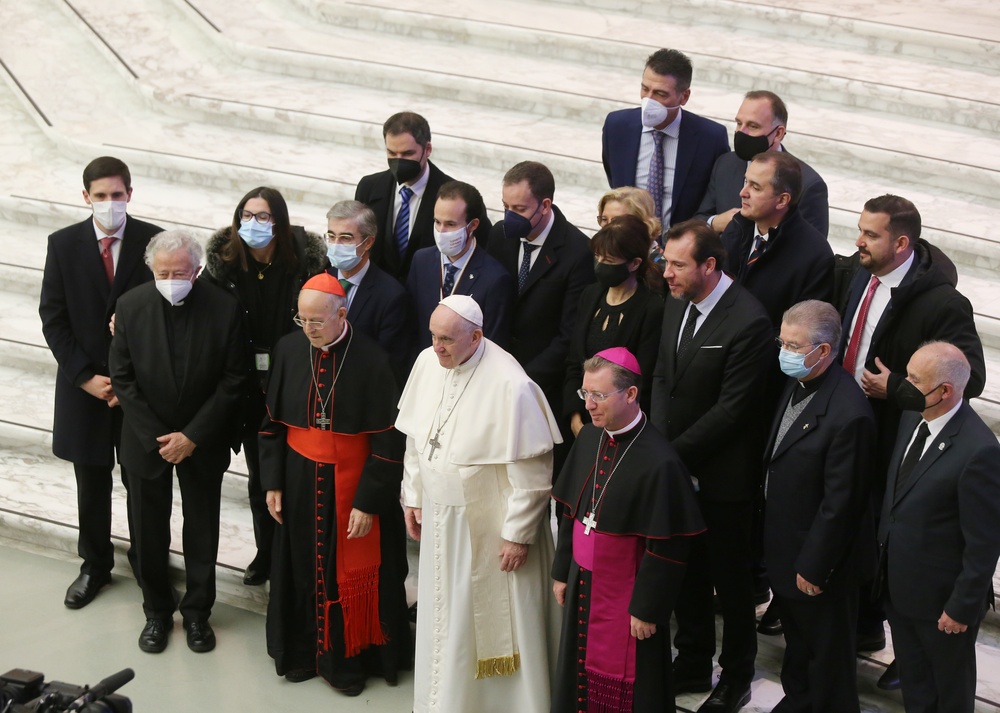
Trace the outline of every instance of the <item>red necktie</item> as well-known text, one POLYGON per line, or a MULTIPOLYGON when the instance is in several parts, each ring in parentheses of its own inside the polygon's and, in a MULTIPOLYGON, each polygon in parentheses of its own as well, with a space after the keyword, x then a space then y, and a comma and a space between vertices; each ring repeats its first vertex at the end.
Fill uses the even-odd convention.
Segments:
POLYGON ((111 248, 114 243, 119 238, 113 237, 103 237, 99 241, 101 245, 101 255, 103 262, 109 285, 112 284, 114 276, 114 260, 111 248))
POLYGON ((868 290, 861 305, 843 362, 844 369, 853 375, 854 373, 861 339, 867 320, 869 309, 875 293, 880 283, 879 279, 873 275, 869 284, 868 290))

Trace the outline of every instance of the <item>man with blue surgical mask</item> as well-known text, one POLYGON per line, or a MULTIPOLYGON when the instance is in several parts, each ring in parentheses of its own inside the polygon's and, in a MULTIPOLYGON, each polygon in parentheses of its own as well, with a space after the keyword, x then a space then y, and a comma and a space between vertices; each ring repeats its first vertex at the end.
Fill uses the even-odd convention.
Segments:
POLYGON ((401 383, 407 376, 413 357, 412 348, 416 328, 410 299, 402 285, 369 259, 377 232, 377 219, 373 210, 360 201, 346 200, 335 204, 327 213, 327 231, 325 237, 331 274, 338 278, 347 296, 348 320, 354 328, 378 342, 389 354, 401 383))
POLYGON ((602 159, 610 187, 633 186, 647 190, 654 199, 657 212, 665 228, 694 216, 708 186, 713 166, 717 158, 729 151, 728 133, 723 125, 682 109, 690 99, 693 69, 689 58, 677 50, 661 49, 648 56, 640 88, 641 106, 608 113, 602 132, 602 159))

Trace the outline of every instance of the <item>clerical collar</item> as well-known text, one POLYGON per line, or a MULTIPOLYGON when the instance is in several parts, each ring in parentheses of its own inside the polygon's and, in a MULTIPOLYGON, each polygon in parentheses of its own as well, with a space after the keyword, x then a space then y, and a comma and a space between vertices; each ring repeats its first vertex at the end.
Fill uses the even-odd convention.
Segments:
POLYGON ((830 367, 826 371, 812 379, 805 381, 798 381, 799 388, 795 389, 792 396, 792 403, 797 404, 803 399, 817 392, 828 377, 830 371, 830 367))
POLYGON ((471 357, 461 364, 452 368, 452 372, 457 375, 473 369, 477 366, 484 356, 485 352, 486 339, 482 338, 478 347, 471 357))
POLYGON ((348 329, 348 324, 345 319, 344 328, 342 332, 338 337, 328 344, 323 346, 319 347, 322 351, 327 352, 331 348, 338 343, 343 340, 347 333, 348 329))
POLYGON ((635 418, 626 426, 617 430, 611 430, 605 429, 605 431, 610 438, 615 438, 626 434, 637 426, 638 426, 643 416, 641 409, 640 409, 635 418))

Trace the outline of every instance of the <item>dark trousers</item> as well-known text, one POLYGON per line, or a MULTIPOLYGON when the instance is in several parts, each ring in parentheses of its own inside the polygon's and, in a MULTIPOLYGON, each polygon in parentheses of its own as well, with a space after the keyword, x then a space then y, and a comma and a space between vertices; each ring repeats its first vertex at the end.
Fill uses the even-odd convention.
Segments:
POLYGON ((891 628, 894 652, 899 669, 905 713, 974 713, 977 676, 975 646, 980 623, 970 624, 965 632, 958 634, 947 634, 937 629, 937 621, 910 618, 902 615, 888 601, 886 610, 891 628))
POLYGON ((856 645, 857 589, 849 586, 848 591, 825 592, 807 600, 788 598, 777 594, 786 645, 781 670, 781 681, 785 696, 774 709, 772 713, 858 713, 856 645))
POLYGON ((255 542, 259 556, 267 560, 266 564, 270 563, 273 545, 276 522, 269 512, 266 503, 266 492, 262 489, 259 459, 259 447, 257 437, 258 428, 254 427, 251 432, 245 432, 242 442, 244 456, 248 471, 248 495, 254 530, 255 542))
POLYGON ((130 471, 135 544, 144 600, 143 608, 147 618, 169 618, 177 608, 169 578, 170 521, 173 491, 173 472, 175 467, 181 494, 183 519, 182 538, 186 578, 186 591, 180 603, 180 611, 185 621, 206 621, 210 615, 216 596, 215 571, 218 549, 222 476, 229 462, 228 449, 223 459, 216 454, 205 463, 196 455, 189 457, 176 466, 163 462, 163 467, 151 477, 142 477, 130 471))
POLYGON ((685 676, 706 677, 711 675, 716 636, 712 591, 714 586, 722 608, 723 628, 722 646, 719 663, 723 670, 721 678, 737 685, 748 684, 753 678, 757 645, 755 612, 750 564, 752 506, 750 502, 728 502, 712 501, 699 494, 699 501, 707 530, 706 535, 694 539, 675 611, 678 629, 673 642, 678 651, 676 666, 685 676))
MULTIPOLYGON (((83 561, 80 568, 81 573, 101 577, 110 574, 114 565, 114 547, 111 540, 112 514, 113 467, 74 464, 77 491, 79 532, 78 537, 78 553, 83 561)), ((121 476, 129 502, 131 497, 125 470, 122 467, 121 476)), ((130 540, 133 532, 131 512, 129 508, 128 521, 130 540)), ((133 549, 130 544, 129 560, 135 570, 133 549)))

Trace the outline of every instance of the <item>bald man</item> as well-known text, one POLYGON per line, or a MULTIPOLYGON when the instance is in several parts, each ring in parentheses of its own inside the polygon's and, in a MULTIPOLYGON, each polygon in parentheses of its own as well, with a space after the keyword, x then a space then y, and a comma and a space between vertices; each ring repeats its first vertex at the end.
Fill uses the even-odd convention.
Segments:
POLYGON ((962 396, 970 377, 970 364, 961 350, 947 342, 932 342, 918 349, 908 362, 906 379, 897 387, 896 400, 905 410, 890 463, 878 539, 880 546, 880 576, 875 588, 884 596, 900 675, 904 704, 908 713, 938 711, 973 712, 976 684, 975 643, 979 627, 992 596, 992 580, 1000 552, 1000 447, 995 436, 962 396))

